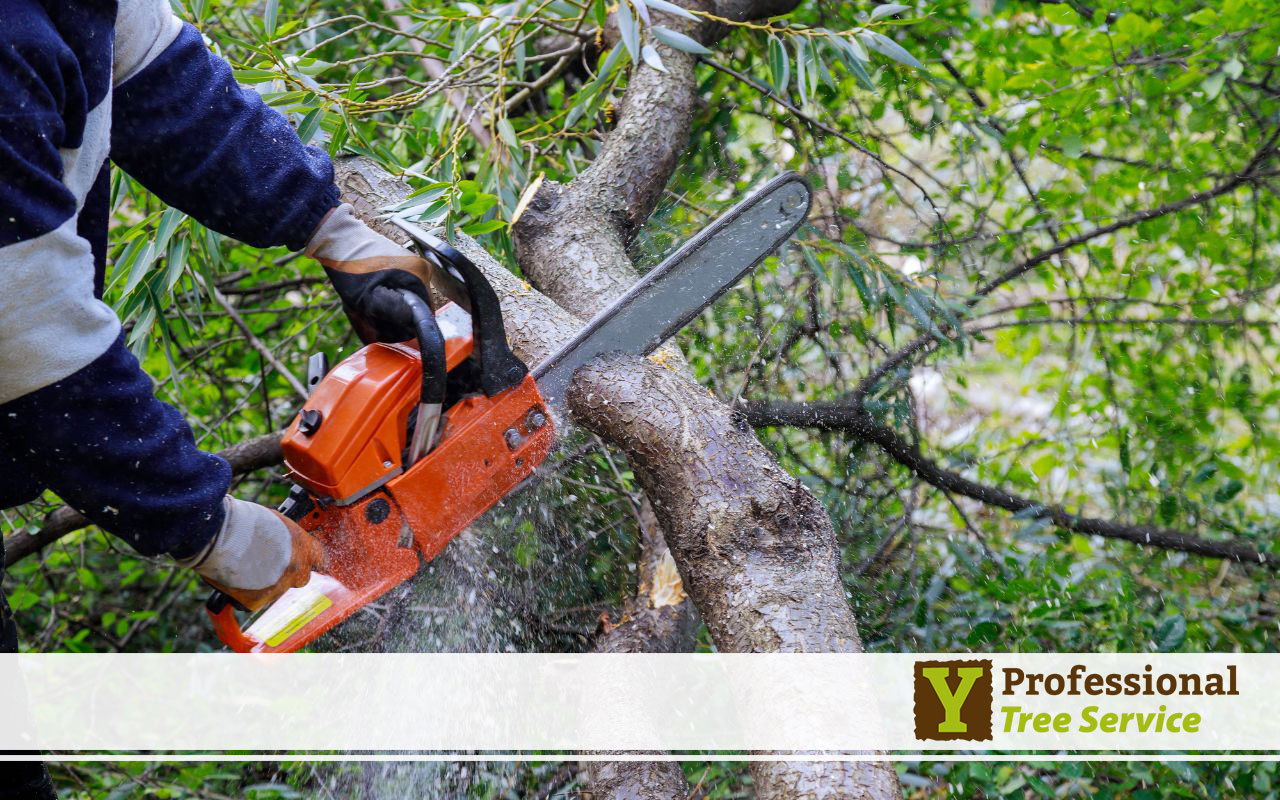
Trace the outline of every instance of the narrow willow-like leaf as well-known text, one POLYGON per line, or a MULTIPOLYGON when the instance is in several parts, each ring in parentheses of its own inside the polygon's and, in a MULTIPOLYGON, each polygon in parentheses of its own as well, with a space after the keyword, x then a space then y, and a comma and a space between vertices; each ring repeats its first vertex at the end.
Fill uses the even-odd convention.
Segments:
POLYGON ((786 90, 790 76, 790 58, 785 46, 781 40, 771 35, 769 39, 768 52, 772 86, 778 94, 783 94, 786 90))
POLYGON ((517 150, 521 147, 513 126, 507 118, 503 117, 497 121, 497 127, 501 138, 511 150, 517 150))
POLYGON ((316 108, 309 112, 303 119, 298 128, 298 134, 299 138, 303 144, 308 144, 319 129, 322 121, 324 112, 323 108, 316 108))
POLYGON ((904 65, 923 70, 925 69, 924 65, 903 48, 891 39, 874 31, 862 31, 859 35, 864 43, 871 49, 904 65))
POLYGON ((652 23, 651 17, 645 0, 629 0, 631 4, 635 9, 636 13, 639 18, 646 26, 650 26, 652 23))
POLYGON ((662 43, 679 51, 699 55, 709 55, 712 51, 700 43, 685 34, 660 26, 652 26, 651 31, 655 39, 662 43))
POLYGON ((910 9, 910 6, 894 3, 891 3, 878 6, 870 13, 870 21, 875 21, 910 9))
POLYGON ((810 65, 809 48, 807 40, 802 37, 796 37, 794 41, 796 69, 796 80, 802 106, 809 103, 809 73, 810 65))
POLYGON ((482 235, 494 232, 505 227, 506 223, 501 220, 488 220, 464 225, 461 229, 463 233, 474 236, 482 235))
POLYGON ((648 6, 653 10, 659 11, 686 18, 693 21, 697 21, 698 17, 694 14, 686 9, 667 0, 646 0, 648 6))
POLYGON ((638 26, 627 2, 620 2, 617 7, 617 12, 616 16, 621 38, 634 63, 640 58, 640 40, 638 26))
POLYGON ((904 306, 928 332, 939 339, 945 339, 945 336, 927 311, 918 290, 908 287, 904 300, 904 306))
POLYGON ((278 0, 267 0, 264 11, 264 27, 266 35, 270 37, 274 35, 276 28, 278 13, 278 0))

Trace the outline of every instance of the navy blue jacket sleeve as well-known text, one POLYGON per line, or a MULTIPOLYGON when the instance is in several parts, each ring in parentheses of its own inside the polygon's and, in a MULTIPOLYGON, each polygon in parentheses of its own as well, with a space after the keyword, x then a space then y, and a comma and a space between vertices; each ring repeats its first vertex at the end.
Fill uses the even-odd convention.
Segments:
MULTIPOLYGON (((154 397, 152 384, 126 346, 122 334, 102 356, 63 380, 0 405, 0 439, 4 445, 0 460, 0 474, 12 487, 48 488, 99 526, 130 543, 142 555, 171 554, 180 559, 196 554, 212 539, 222 524, 222 500, 230 486, 231 468, 223 459, 197 450, 190 428, 177 411, 154 397)), ((12 497, 11 502, 31 497, 12 497)))
POLYGON ((236 84, 229 65, 209 52, 196 28, 185 24, 175 40, 145 67, 116 88, 114 95, 111 160, 166 202, 213 229, 256 247, 284 245, 296 250, 303 248, 325 214, 338 203, 330 159, 315 147, 304 147, 287 121, 256 95, 236 84))

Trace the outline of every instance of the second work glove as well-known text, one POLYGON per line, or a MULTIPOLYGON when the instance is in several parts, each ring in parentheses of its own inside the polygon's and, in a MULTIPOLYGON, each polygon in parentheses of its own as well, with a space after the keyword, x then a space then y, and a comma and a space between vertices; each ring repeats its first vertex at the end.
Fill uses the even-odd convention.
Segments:
POLYGON ((176 562, 195 571, 211 585, 251 611, 264 607, 289 589, 306 585, 313 571, 324 568, 325 553, 321 543, 296 524, 276 511, 257 504, 228 497, 224 500, 224 522, 218 534, 199 554, 176 562))
POLYGON ((356 332, 364 342, 402 342, 416 337, 412 315, 397 290, 408 289, 429 302, 428 288, 432 267, 427 261, 372 230, 355 216, 351 205, 343 204, 329 212, 309 241, 304 252, 322 264, 340 298, 356 332))

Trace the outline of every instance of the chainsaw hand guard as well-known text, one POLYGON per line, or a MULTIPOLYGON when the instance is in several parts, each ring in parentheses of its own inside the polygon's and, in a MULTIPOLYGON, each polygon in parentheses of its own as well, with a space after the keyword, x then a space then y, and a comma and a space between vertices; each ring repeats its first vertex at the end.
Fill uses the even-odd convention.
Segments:
POLYGON ((480 369, 479 386, 489 398, 517 385, 530 370, 509 348, 499 299, 491 285, 477 266, 459 251, 446 242, 428 233, 418 226, 398 219, 392 221, 407 233, 422 255, 442 269, 461 277, 469 299, 473 330, 473 341, 480 369))

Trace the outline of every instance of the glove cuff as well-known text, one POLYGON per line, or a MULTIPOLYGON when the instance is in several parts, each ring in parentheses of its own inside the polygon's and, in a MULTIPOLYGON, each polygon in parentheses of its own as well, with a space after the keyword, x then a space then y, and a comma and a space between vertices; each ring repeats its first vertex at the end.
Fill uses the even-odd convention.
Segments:
POLYGON ((260 505, 228 497, 224 499, 224 521, 220 531, 203 551, 190 558, 176 560, 180 566, 191 568, 205 578, 231 588, 249 590, 263 589, 277 584, 291 560, 292 552, 292 537, 285 523, 272 510, 260 505))
POLYGON ((420 259, 404 248, 373 230, 355 216, 352 205, 344 203, 332 210, 321 223, 305 247, 304 254, 319 261, 327 267, 341 271, 358 272, 368 272, 369 268, 406 267, 417 263, 420 259))

